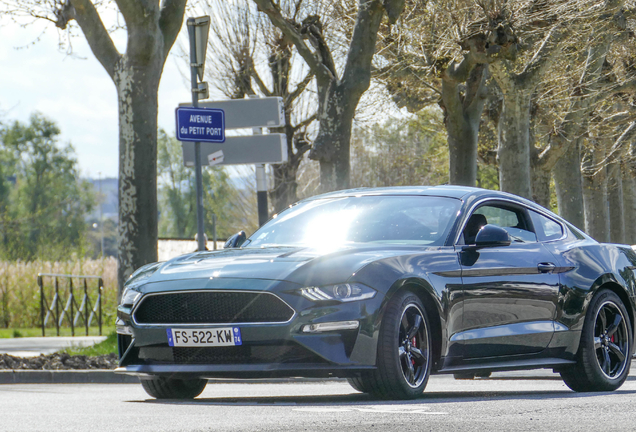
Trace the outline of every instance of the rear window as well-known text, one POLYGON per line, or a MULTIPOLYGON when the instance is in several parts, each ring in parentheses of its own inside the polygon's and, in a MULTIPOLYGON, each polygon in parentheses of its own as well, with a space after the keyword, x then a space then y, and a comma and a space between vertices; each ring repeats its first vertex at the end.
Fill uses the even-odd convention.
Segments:
POLYGON ((537 234, 540 240, 540 241, 544 241, 555 240, 560 239, 563 235, 563 229, 562 225, 555 221, 534 211, 530 210, 531 217, 537 234))

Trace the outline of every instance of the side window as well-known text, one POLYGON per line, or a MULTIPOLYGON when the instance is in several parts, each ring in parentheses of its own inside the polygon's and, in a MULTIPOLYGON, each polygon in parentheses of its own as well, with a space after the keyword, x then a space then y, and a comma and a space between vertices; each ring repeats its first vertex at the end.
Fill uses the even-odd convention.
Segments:
POLYGON ((503 228, 506 227, 520 227, 520 220, 516 212, 507 209, 489 206, 482 206, 475 211, 474 214, 481 214, 485 216, 489 224, 496 225, 503 228))
POLYGON ((561 225, 555 221, 534 211, 530 210, 531 217, 534 225, 537 231, 539 238, 543 241, 555 240, 561 238, 563 235, 563 229, 561 225))
POLYGON ((507 230, 514 242, 536 242, 537 238, 530 225, 526 222, 526 218, 523 212, 511 207, 489 205, 485 205, 478 208, 470 217, 463 231, 463 239, 466 244, 474 244, 476 235, 483 226, 487 224, 495 225, 507 230))

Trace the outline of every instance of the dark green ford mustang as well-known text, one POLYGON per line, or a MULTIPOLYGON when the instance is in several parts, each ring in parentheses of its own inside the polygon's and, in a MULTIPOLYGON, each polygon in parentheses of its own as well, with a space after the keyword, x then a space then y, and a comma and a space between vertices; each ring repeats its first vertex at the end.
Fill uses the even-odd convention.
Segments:
POLYGON ((319 377, 346 377, 356 390, 388 398, 414 398, 423 392, 430 374, 451 373, 464 377, 486 376, 493 371, 547 368, 560 372, 566 384, 575 391, 614 390, 626 380, 633 350, 636 253, 628 246, 600 244, 546 209, 514 195, 474 188, 443 186, 345 190, 304 200, 277 215, 246 240, 238 235, 229 240, 225 250, 195 253, 140 268, 128 281, 118 309, 120 372, 138 375, 147 393, 156 398, 194 398, 203 391, 208 378, 319 377))

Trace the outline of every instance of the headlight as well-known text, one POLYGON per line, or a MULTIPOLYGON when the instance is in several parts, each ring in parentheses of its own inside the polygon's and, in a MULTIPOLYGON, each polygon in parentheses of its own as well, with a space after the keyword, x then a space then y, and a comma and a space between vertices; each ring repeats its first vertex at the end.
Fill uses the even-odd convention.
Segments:
POLYGON ((126 288, 122 294, 120 305, 125 306, 130 306, 134 305, 137 300, 141 294, 141 293, 132 289, 128 288, 126 288))
POLYGON ((320 287, 309 287, 301 288, 300 291, 301 295, 313 301, 331 301, 348 302, 374 298, 376 291, 360 283, 344 283, 340 284, 320 287))

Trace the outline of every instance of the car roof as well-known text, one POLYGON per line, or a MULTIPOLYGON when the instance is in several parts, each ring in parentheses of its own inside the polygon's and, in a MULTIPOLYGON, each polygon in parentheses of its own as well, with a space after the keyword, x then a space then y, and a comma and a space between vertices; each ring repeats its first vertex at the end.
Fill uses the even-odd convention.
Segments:
POLYGON ((441 185, 437 186, 405 186, 349 189, 332 192, 314 196, 302 201, 318 199, 343 197, 354 196, 361 196, 384 195, 439 196, 459 199, 464 200, 471 196, 491 195, 496 196, 519 199, 517 196, 501 192, 472 187, 452 185, 441 185))

